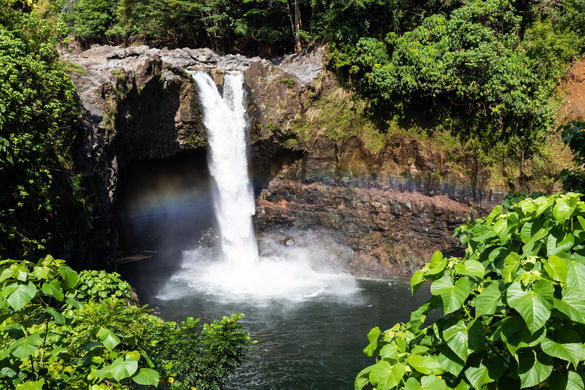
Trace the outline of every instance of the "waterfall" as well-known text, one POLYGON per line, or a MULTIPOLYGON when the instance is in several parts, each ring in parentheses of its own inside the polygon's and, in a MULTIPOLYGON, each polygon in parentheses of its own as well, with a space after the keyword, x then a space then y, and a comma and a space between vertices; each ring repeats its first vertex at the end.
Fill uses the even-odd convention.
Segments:
POLYGON ((214 207, 219 229, 222 253, 224 261, 241 264, 258 263, 258 250, 252 220, 255 210, 255 204, 252 187, 249 179, 246 148, 246 134, 247 126, 245 102, 245 92, 243 86, 243 74, 239 72, 227 72, 224 77, 223 98, 211 77, 206 72, 199 71, 191 73, 199 89, 199 94, 204 112, 204 122, 207 132, 210 153, 209 168, 215 184, 214 195, 214 207))
POLYGON ((224 79, 223 97, 209 75, 204 72, 191 72, 198 87, 209 144, 209 169, 215 183, 214 196, 214 207, 220 235, 221 253, 220 258, 207 245, 200 245, 183 252, 183 261, 181 267, 158 294, 159 299, 169 300, 196 290, 204 293, 222 297, 226 301, 244 301, 262 305, 271 300, 299 302, 325 296, 346 300, 358 297, 359 288, 354 278, 346 272, 340 270, 337 257, 339 253, 338 244, 323 239, 315 232, 294 233, 299 243, 289 247, 276 240, 265 237, 260 256, 251 217, 255 212, 255 203, 248 173, 246 146, 246 134, 247 126, 242 72, 227 72, 224 79))

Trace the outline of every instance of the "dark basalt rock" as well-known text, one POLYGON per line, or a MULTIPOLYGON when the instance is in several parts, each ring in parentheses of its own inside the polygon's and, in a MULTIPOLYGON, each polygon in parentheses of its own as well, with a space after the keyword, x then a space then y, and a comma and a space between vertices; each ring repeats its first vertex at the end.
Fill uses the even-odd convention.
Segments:
POLYGON ((351 186, 329 185, 318 182, 308 184, 282 179, 274 179, 259 196, 256 223, 260 232, 269 231, 277 227, 296 230, 309 229, 325 231, 353 249, 355 254, 349 265, 350 272, 359 276, 376 278, 400 275, 408 275, 427 261, 435 250, 450 250, 457 242, 450 236, 455 227, 466 222, 469 216, 469 208, 444 196, 429 197, 415 192, 400 192, 392 190, 367 189, 351 186))
POLYGON ((348 266, 354 274, 375 277, 409 273, 427 259, 434 250, 451 248, 454 243, 451 234, 454 228, 465 221, 472 204, 481 214, 504 195, 489 191, 487 174, 474 160, 458 161, 456 170, 446 156, 404 136, 386 137, 379 150, 374 152, 359 138, 352 134, 338 138, 319 133, 302 140, 291 130, 293 126, 307 122, 312 114, 311 104, 329 96, 338 86, 333 74, 324 71, 322 52, 304 53, 273 61, 236 55, 221 56, 208 49, 155 49, 144 46, 130 47, 94 46, 85 52, 62 52, 63 59, 78 65, 82 69, 70 73, 83 105, 82 130, 85 142, 79 158, 87 176, 95 177, 95 184, 88 191, 96 195, 95 230, 89 239, 94 263, 116 257, 117 237, 112 215, 116 200, 120 169, 133 160, 166 158, 186 150, 203 150, 207 143, 196 86, 186 69, 208 69, 218 85, 222 84, 225 71, 243 70, 248 96, 250 159, 258 197, 258 210, 255 221, 260 233, 283 227, 322 231, 350 245, 355 253, 348 266))

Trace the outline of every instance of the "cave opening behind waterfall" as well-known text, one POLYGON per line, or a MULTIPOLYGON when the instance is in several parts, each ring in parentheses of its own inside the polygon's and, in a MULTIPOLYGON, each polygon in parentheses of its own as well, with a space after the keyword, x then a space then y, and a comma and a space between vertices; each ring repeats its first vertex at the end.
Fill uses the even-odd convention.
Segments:
POLYGON ((134 278, 136 266, 164 272, 160 276, 162 282, 180 266, 182 251, 194 247, 212 233, 215 222, 211 194, 212 183, 207 164, 207 153, 204 148, 193 151, 183 152, 168 158, 133 161, 122 168, 118 185, 115 216, 118 241, 116 269, 132 282, 134 278), (164 262, 164 267, 159 266, 164 262))

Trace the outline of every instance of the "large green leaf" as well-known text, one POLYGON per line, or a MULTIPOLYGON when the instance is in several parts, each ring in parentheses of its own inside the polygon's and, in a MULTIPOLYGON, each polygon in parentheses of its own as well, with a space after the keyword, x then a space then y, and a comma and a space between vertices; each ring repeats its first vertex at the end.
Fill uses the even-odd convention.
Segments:
POLYGON ((493 226, 493 231, 499 236, 500 240, 502 240, 502 236, 507 233, 507 228, 508 226, 507 219, 504 218, 497 221, 493 226))
POLYGON ((492 226, 488 226, 483 224, 476 224, 472 230, 471 232, 472 236, 471 240, 477 242, 483 242, 489 239, 490 238, 495 236, 495 233, 493 231, 492 226))
POLYGON ((476 277, 480 279, 484 277, 485 271, 483 265, 479 262, 475 260, 467 260, 466 262, 455 264, 455 270, 458 274, 476 277))
POLYGON ((367 336, 369 341, 369 345, 362 351, 368 356, 371 357, 376 349, 377 349, 378 343, 378 339, 381 333, 379 327, 376 327, 371 329, 367 336))
POLYGON ((435 281, 431 285, 431 292, 433 295, 437 295, 441 297, 443 304, 443 308, 444 314, 448 314, 460 309, 471 292, 472 288, 468 278, 461 278, 454 284, 450 275, 446 274, 441 278, 435 281))
POLYGON ((540 228, 537 232, 532 235, 522 248, 522 253, 526 256, 535 256, 538 252, 544 238, 549 234, 548 230, 544 228, 540 228), (536 244, 539 244, 535 247, 535 246, 536 244))
POLYGON ((562 299, 554 299, 554 308, 563 313, 573 321, 585 324, 585 293, 580 289, 572 287, 569 287, 562 290, 562 299))
POLYGON ((474 389, 482 389, 484 384, 490 383, 494 381, 489 375, 488 370, 483 364, 480 364, 479 367, 470 367, 465 371, 465 375, 469 382, 470 382, 474 389))
POLYGON ((577 200, 573 198, 569 199, 559 198, 556 201, 552 214, 558 223, 563 224, 571 216, 575 209, 577 202, 577 200))
POLYGON ((389 390, 396 386, 402 379, 405 373, 405 367, 403 364, 399 363, 392 365, 386 361, 381 360, 372 367, 369 376, 370 382, 375 385, 377 390, 389 390))
POLYGON ((369 374, 373 366, 368 366, 359 372, 354 382, 354 390, 362 390, 362 389, 370 384, 369 378, 369 374))
POLYGON ((440 354, 436 356, 436 359, 444 370, 450 373, 455 376, 458 376, 465 364, 453 351, 446 346, 443 345, 438 347, 440 354))
POLYGON ((552 279, 560 282, 565 283, 567 278, 568 270, 567 266, 564 260, 557 256, 552 255, 548 259, 548 260, 543 262, 544 267, 547 273, 552 279))
POLYGON ((567 382, 566 386, 564 390, 584 390, 585 386, 582 378, 578 373, 571 371, 569 371, 567 377, 567 382))
POLYGON ((410 318, 410 323, 414 332, 420 330, 423 325, 428 313, 432 307, 432 302, 433 301, 429 300, 418 308, 418 309, 412 312, 410 318))
POLYGON ((413 275, 410 281, 411 289, 413 295, 414 295, 420 286, 426 281, 423 270, 417 270, 413 275))
POLYGON ((552 357, 554 357, 571 362, 576 368, 583 354, 583 344, 579 343, 558 343, 552 340, 545 338, 541 343, 541 348, 543 352, 552 357))
POLYGON ((132 378, 134 382, 140 385, 147 386, 152 386, 156 387, 158 385, 159 377, 160 377, 158 372, 152 369, 148 368, 141 368, 138 373, 132 378))
POLYGON ((49 282, 43 283, 41 290, 42 291, 44 295, 52 297, 62 302, 64 299, 64 295, 60 283, 55 279, 49 282))
POLYGON ((15 390, 42 390, 44 385, 44 379, 40 379, 39 381, 27 381, 16 386, 15 390))
POLYGON ((530 240, 538 230, 538 225, 535 225, 534 222, 527 222, 523 224, 521 229, 520 234, 521 239, 524 244, 528 243, 530 240))
POLYGON ((40 335, 35 333, 27 337, 16 340, 9 348, 13 356, 17 357, 23 361, 36 352, 38 346, 41 342, 41 338, 40 335))
POLYGON ((411 355, 405 360, 409 365, 417 371, 423 374, 428 375, 432 374, 435 375, 441 375, 444 371, 439 363, 433 356, 425 355, 411 355))
POLYGON ((568 271, 566 281, 567 286, 577 288, 585 292, 585 265, 574 260, 571 260, 567 265, 567 269, 568 271))
POLYGON ((103 327, 101 327, 97 335, 98 337, 106 348, 111 351, 112 350, 118 345, 120 344, 120 340, 117 335, 108 329, 103 327))
POLYGON ((545 381, 551 374, 553 367, 552 359, 548 356, 543 354, 536 355, 535 351, 530 349, 526 350, 526 349, 519 353, 519 368, 518 375, 521 381, 521 388, 533 387, 545 381))
POLYGON ((131 359, 127 359, 117 358, 111 365, 111 374, 114 379, 118 381, 131 377, 136 371, 138 367, 138 361, 131 359))
POLYGON ((502 271, 502 277, 505 283, 509 283, 513 281, 516 275, 518 269, 520 265, 520 256, 515 252, 510 252, 504 260, 504 265, 502 271))
POLYGON ((499 289, 499 283, 495 281, 491 281, 480 294, 476 296, 475 301, 475 313, 476 317, 483 315, 490 315, 495 313, 498 303, 501 297, 501 293, 499 289))
POLYGON ((468 330, 464 321, 460 319, 459 321, 450 326, 443 330, 443 338, 446 342, 450 349, 460 358, 465 362, 466 362, 469 352, 468 348, 469 340, 468 330))
POLYGON ((435 376, 423 376, 420 382, 416 379, 414 377, 410 377, 406 382, 405 386, 405 390, 447 390, 448 388, 446 384, 442 379, 435 376))
POLYGON ((447 259, 443 257, 442 253, 439 251, 435 251, 431 259, 431 262, 429 268, 425 273, 427 275, 434 275, 439 273, 443 271, 447 265, 448 261, 447 259))
POLYGON ((66 287, 70 288, 68 289, 72 289, 77 285, 79 278, 79 277, 76 271, 67 266, 61 266, 59 269, 59 273, 60 273, 65 283, 66 287))
POLYGON ((18 311, 25 307, 35 297, 37 290, 33 283, 30 281, 28 285, 20 284, 16 288, 10 295, 7 299, 8 304, 11 306, 14 311, 18 311))
POLYGON ((534 202, 537 206, 536 214, 537 216, 541 214, 547 209, 551 207, 554 203, 554 199, 550 197, 545 196, 541 196, 536 199, 534 199, 534 202))
POLYGON ((534 332, 543 327, 546 322, 549 318, 551 313, 547 306, 547 301, 535 291, 529 290, 524 291, 521 286, 520 282, 515 282, 507 289, 507 299, 509 306, 513 308, 520 313, 530 331, 534 332))
POLYGON ((546 336, 546 329, 544 327, 533 333, 528 329, 523 319, 518 316, 511 316, 500 322, 498 331, 501 338, 504 342, 507 348, 512 355, 516 355, 517 350, 524 348, 529 348, 538 345, 546 336))
POLYGON ((64 316, 55 309, 52 307, 46 307, 44 310, 54 318, 55 323, 60 325, 65 324, 65 320, 64 316))

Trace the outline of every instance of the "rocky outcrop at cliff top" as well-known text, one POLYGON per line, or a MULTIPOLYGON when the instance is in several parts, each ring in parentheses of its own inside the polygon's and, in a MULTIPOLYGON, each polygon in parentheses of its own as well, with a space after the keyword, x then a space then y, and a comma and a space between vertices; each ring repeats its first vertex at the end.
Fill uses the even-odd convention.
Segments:
POLYGON ((467 219, 469 205, 487 209, 497 196, 489 192, 485 174, 473 159, 458 162, 454 165, 444 153, 434 151, 414 139, 386 134, 380 142, 359 133, 370 125, 353 112, 350 93, 341 88, 332 74, 324 70, 322 50, 298 54, 271 61, 235 55, 220 56, 208 49, 156 49, 143 46, 132 47, 94 46, 85 52, 63 52, 62 57, 81 68, 71 74, 83 106, 83 129, 86 140, 82 157, 89 175, 97 178, 94 190, 98 203, 94 241, 104 249, 93 253, 97 258, 113 258, 117 246, 113 215, 120 170, 127 163, 134 160, 165 158, 184 150, 201 149, 207 145, 197 90, 188 70, 208 70, 218 85, 223 84, 223 73, 232 70, 243 71, 247 90, 250 125, 251 164, 258 191, 258 212, 255 220, 259 233, 281 228, 312 229, 328 233, 354 250, 354 256, 347 266, 357 275, 379 277, 395 274, 407 274, 424 262, 434 250, 453 248, 452 229, 467 219), (319 117, 328 117, 335 128, 329 129, 319 121, 319 117))
POLYGON ((87 191, 95 200, 95 227, 90 247, 100 247, 92 255, 99 259, 111 259, 115 254, 117 243, 115 228, 113 224, 113 210, 116 199, 120 170, 128 163, 136 160, 166 158, 185 150, 193 150, 205 147, 207 142, 196 87, 187 70, 209 70, 218 84, 222 84, 224 71, 233 70, 245 71, 262 68, 267 78, 266 82, 248 79, 251 85, 277 83, 283 78, 296 84, 311 82, 321 68, 319 57, 313 54, 310 60, 295 61, 285 58, 280 60, 283 67, 288 67, 286 72, 264 59, 233 55, 221 56, 208 49, 158 49, 145 46, 126 47, 93 45, 88 51, 62 50, 61 55, 62 59, 71 63, 77 68, 69 74, 76 87, 82 106, 81 129, 84 141, 79 159, 87 177, 95 178, 94 183, 88 183, 87 191))

